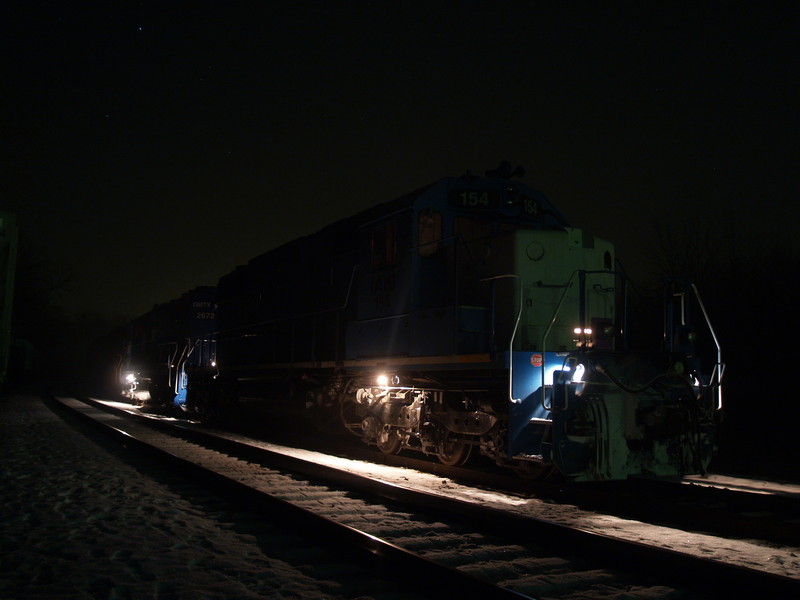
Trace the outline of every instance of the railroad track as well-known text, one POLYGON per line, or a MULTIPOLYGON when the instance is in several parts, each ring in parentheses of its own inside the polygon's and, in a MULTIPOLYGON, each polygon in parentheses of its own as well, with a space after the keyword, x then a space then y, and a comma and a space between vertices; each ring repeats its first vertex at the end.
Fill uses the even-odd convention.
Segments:
POLYGON ((800 539, 800 493, 794 485, 780 493, 764 493, 764 483, 721 477, 690 477, 681 482, 643 480, 572 484, 556 480, 534 480, 521 478, 508 471, 500 471, 488 461, 473 461, 469 467, 448 466, 416 454, 386 455, 361 443, 349 444, 350 437, 303 437, 270 427, 270 422, 255 420, 239 432, 293 446, 300 446, 328 453, 332 451, 351 458, 430 473, 469 485, 478 486, 526 498, 535 498, 573 505, 588 511, 599 511, 622 518, 729 538, 760 540, 769 544, 797 546, 800 539))
POLYGON ((605 500, 594 505, 599 509, 605 509, 627 517, 662 523, 689 530, 709 532, 721 536, 762 540, 769 543, 793 545, 800 543, 800 498, 789 495, 756 493, 730 488, 710 482, 695 483, 691 480, 680 483, 641 480, 628 482, 621 486, 611 485, 605 490, 605 500))
POLYGON ((420 581, 419 593, 474 598, 568 597, 579 593, 583 598, 608 597, 610 589, 624 590, 633 596, 659 597, 680 588, 692 597, 729 597, 743 589, 756 590, 765 597, 795 597, 800 590, 799 580, 606 536, 494 508, 415 491, 294 458, 212 433, 112 412, 106 405, 91 405, 72 398, 57 398, 58 405, 105 429, 125 443, 154 454, 238 502, 244 502, 254 510, 283 515, 298 531, 313 532, 314 538, 348 551, 387 576, 395 576, 408 587, 420 581))
MULTIPOLYGON (((735 478, 711 476, 707 477, 693 476, 679 482, 647 480, 643 479, 624 481, 572 484, 556 480, 526 480, 488 465, 484 468, 447 466, 415 455, 385 455, 376 450, 358 445, 342 452, 348 456, 394 466, 418 470, 470 484, 489 488, 505 493, 550 500, 563 504, 571 504, 586 510, 600 511, 626 519, 636 519, 644 522, 738 539, 752 539, 774 544, 796 546, 800 541, 800 493, 797 486, 782 486, 788 488, 773 494, 761 483, 735 478)), ((331 450, 321 445, 321 451, 331 450)))

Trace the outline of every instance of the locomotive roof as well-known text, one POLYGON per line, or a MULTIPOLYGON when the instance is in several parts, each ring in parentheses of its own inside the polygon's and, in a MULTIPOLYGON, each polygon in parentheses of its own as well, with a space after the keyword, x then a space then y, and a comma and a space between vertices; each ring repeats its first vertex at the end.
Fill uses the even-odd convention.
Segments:
MULTIPOLYGON (((468 186, 489 188, 503 182, 516 188, 537 200, 543 215, 544 228, 560 228, 569 226, 568 222, 543 193, 522 183, 504 178, 481 177, 468 174, 463 176, 443 178, 392 200, 381 203, 334 222, 315 232, 288 242, 265 252, 249 261, 248 264, 259 263, 269 255, 271 261, 276 255, 286 251, 312 236, 331 237, 332 243, 336 237, 356 235, 359 227, 380 218, 413 206, 417 200, 430 190, 438 186, 445 185, 448 189, 468 186)), ((246 266, 241 264, 237 270, 246 266)))
POLYGON ((378 204, 329 225, 320 230, 321 232, 330 227, 336 227, 345 222, 353 221, 359 224, 365 224, 383 216, 411 206, 428 191, 438 186, 445 185, 448 189, 469 187, 489 189, 499 183, 516 188, 520 191, 536 199, 540 206, 542 213, 548 216, 545 227, 569 227, 569 223, 550 201, 545 194, 536 189, 517 181, 502 177, 482 177, 469 174, 456 177, 446 177, 424 186, 393 200, 378 204))
POLYGON ((216 291, 216 286, 198 286, 186 292, 180 296, 164 302, 157 303, 150 308, 147 312, 137 317, 135 320, 139 320, 148 318, 158 311, 178 310, 177 306, 183 307, 179 310, 186 310, 190 307, 192 302, 199 300, 205 300, 213 297, 216 291))
MULTIPOLYGON (((543 193, 518 181, 512 181, 507 177, 482 177, 469 174, 460 176, 443 178, 389 201, 378 204, 334 222, 311 234, 306 235, 269 250, 253 258, 246 264, 237 266, 233 271, 223 275, 219 282, 234 276, 251 265, 257 267, 264 263, 280 262, 282 256, 290 254, 310 238, 314 237, 319 241, 324 240, 332 251, 357 236, 359 227, 382 217, 410 208, 428 192, 439 186, 443 186, 446 190, 467 188, 476 189, 497 189, 499 184, 511 185, 526 196, 535 198, 539 206, 542 217, 542 226, 546 228, 560 228, 569 226, 568 222, 543 193)), ((209 293, 215 286, 202 286, 188 292, 181 297, 170 302, 185 301, 193 294, 209 293)), ((155 305, 147 314, 157 309, 161 305, 155 305)))
MULTIPOLYGON (((266 263, 280 263, 283 257, 288 257, 311 238, 324 243, 334 254, 339 246, 345 246, 357 236, 360 227, 382 217, 413 207, 416 202, 434 188, 441 186, 448 191, 454 189, 498 189, 499 185, 513 186, 526 197, 534 198, 539 206, 541 216, 541 226, 545 228, 560 228, 569 226, 568 222, 543 193, 518 181, 512 181, 507 177, 481 177, 469 174, 460 176, 443 178, 389 201, 378 204, 332 223, 313 233, 301 237, 269 250, 253 258, 246 264, 237 266, 234 270, 222 276, 219 282, 235 277, 251 266, 258 268, 266 263)), ((178 298, 163 304, 187 301, 194 294, 206 294, 216 289, 216 286, 200 286, 178 298)), ((158 309, 161 305, 157 304, 140 319, 158 309)))

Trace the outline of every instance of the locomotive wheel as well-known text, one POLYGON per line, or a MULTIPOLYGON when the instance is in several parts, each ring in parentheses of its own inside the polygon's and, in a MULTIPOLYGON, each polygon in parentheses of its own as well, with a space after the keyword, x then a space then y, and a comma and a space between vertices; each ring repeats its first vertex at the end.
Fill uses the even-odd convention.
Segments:
POLYGON ((397 429, 385 426, 384 425, 378 433, 376 438, 377 446, 382 453, 389 455, 397 454, 400 450, 402 445, 402 439, 397 429))
POLYGON ((437 454, 438 460, 443 464, 449 466, 460 466, 465 464, 468 460, 471 454, 472 446, 462 440, 452 439, 447 439, 442 443, 442 448, 437 454))

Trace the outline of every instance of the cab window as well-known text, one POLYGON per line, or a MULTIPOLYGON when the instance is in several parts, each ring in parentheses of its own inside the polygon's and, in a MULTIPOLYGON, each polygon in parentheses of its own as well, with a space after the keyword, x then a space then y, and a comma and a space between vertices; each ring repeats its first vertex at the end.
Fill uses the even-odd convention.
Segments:
POLYGON ((455 234, 465 242, 490 236, 492 233, 492 221, 486 219, 482 219, 459 216, 455 218, 454 225, 455 234))

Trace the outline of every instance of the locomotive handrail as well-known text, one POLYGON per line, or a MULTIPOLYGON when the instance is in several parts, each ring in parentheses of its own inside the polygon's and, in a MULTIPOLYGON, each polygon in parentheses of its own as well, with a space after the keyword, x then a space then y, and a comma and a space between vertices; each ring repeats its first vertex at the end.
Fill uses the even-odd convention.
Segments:
POLYGON ((578 270, 571 272, 570 277, 564 285, 564 289, 551 319, 542 336, 542 348, 541 353, 542 357, 541 372, 541 407, 548 412, 552 411, 552 401, 550 408, 546 404, 546 354, 545 350, 546 346, 546 339, 550 332, 556 320, 567 293, 572 286, 573 280, 578 270))
POLYGON ((710 387, 715 388, 716 404, 715 410, 720 410, 722 407, 722 389, 721 385, 726 365, 722 362, 721 347, 697 287, 693 282, 691 286, 705 319, 715 345, 717 354, 717 361, 713 368, 709 385, 710 387))
POLYGON ((168 352, 167 359, 168 384, 171 388, 173 384, 172 378, 173 374, 173 370, 175 363, 175 359, 178 355, 178 342, 169 342, 167 346, 171 348, 168 352), (174 351, 171 351, 171 349, 174 345, 174 351))
MULTIPOLYGON (((173 360, 170 361, 169 372, 169 383, 177 395, 180 382, 180 373, 183 365, 188 358, 187 347, 189 340, 187 340, 187 344, 184 345, 179 358, 177 362, 173 360), (173 384, 172 378, 173 368, 175 371, 175 379, 173 384)), ((176 352, 173 358, 177 355, 177 343, 176 346, 176 352)))
POLYGON ((184 374, 186 369, 186 365, 199 344, 201 343, 201 338, 197 338, 193 342, 191 338, 187 338, 181 357, 176 369, 176 378, 174 388, 175 394, 179 394, 181 386, 185 385, 184 378, 184 374))
POLYGON ((523 287, 521 277, 516 274, 505 274, 483 279, 480 281, 492 281, 509 278, 517 279, 519 282, 519 308, 515 323, 509 343, 509 353, 508 357, 509 365, 509 388, 508 395, 511 403, 518 404, 522 402, 522 399, 515 399, 513 396, 513 345, 521 318, 523 310, 523 287))

